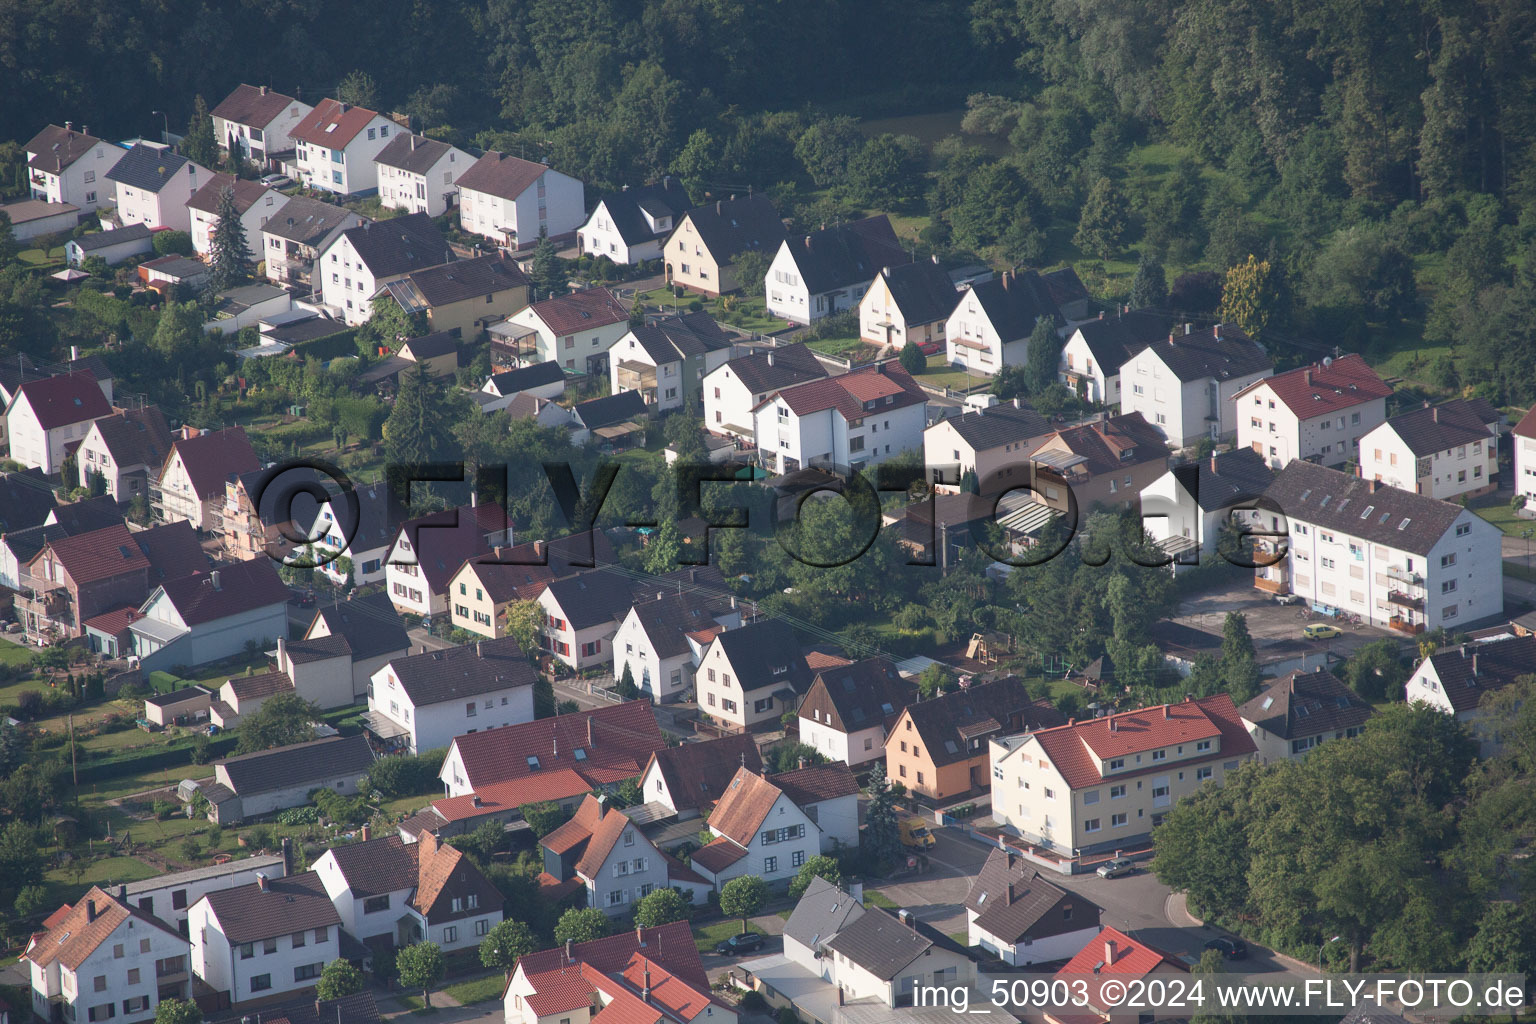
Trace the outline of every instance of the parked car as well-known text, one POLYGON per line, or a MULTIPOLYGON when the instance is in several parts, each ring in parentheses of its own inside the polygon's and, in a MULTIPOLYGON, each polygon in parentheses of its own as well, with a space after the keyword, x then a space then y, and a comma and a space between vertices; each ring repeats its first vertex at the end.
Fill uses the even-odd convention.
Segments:
POLYGON ((926 822, 919 818, 911 817, 900 821, 900 841, 903 846, 911 849, 926 850, 936 845, 936 840, 927 826, 926 822))
POLYGON ((939 341, 929 341, 918 344, 918 346, 925 356, 931 356, 940 353, 944 347, 944 343, 939 341))
POLYGON ((288 176, 281 174, 269 174, 260 179, 261 184, 270 188, 282 188, 293 184, 292 180, 288 176))
POLYGON ((759 933, 749 932, 734 935, 716 946, 715 952, 724 955, 738 955, 759 950, 764 946, 764 936, 759 933))
POLYGON ((1223 937, 1216 937, 1205 943, 1204 948, 1208 950, 1218 950, 1226 960, 1242 960, 1247 958, 1247 947, 1242 941, 1223 937))
POLYGON ((1341 636, 1342 632, 1338 627, 1324 623, 1314 623, 1305 627, 1304 636, 1308 639, 1332 639, 1341 636))
POLYGON ((1129 858, 1120 857, 1110 860, 1099 866, 1096 873, 1103 878, 1112 878, 1131 873, 1135 870, 1134 862, 1129 858))

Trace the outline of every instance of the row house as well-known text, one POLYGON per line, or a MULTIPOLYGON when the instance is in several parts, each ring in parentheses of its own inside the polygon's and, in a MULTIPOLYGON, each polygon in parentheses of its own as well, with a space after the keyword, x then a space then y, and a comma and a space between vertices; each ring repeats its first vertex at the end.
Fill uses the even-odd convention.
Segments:
POLYGON ((719 633, 710 641, 694 674, 699 708, 714 724, 736 732, 777 724, 785 712, 794 710, 813 680, 793 630, 779 619, 766 619, 719 633))
POLYGON ((1264 496, 1271 504, 1260 514, 1257 525, 1277 534, 1256 546, 1256 561, 1272 563, 1256 569, 1255 586, 1272 593, 1297 595, 1316 608, 1360 615, 1364 621, 1412 634, 1443 626, 1453 629, 1503 612, 1501 531, 1463 507, 1298 460, 1278 472, 1264 496))
POLYGON ((754 438, 763 466, 774 473, 788 473, 799 469, 820 468, 853 471, 923 448, 927 395, 899 363, 888 361, 859 367, 846 374, 798 384, 775 393, 753 409, 754 438))
POLYGON ((614 560, 613 548, 606 535, 597 529, 546 542, 538 540, 507 548, 498 548, 489 553, 467 559, 449 581, 450 621, 454 627, 489 638, 502 635, 506 612, 514 602, 536 600, 551 582, 595 565, 611 564, 614 560))
POLYGON ((648 407, 661 412, 678 409, 698 399, 704 376, 721 366, 730 356, 732 345, 730 338, 709 314, 702 312, 650 318, 644 324, 633 328, 610 349, 611 394, 634 390, 639 393, 648 407))
POLYGON ((1393 416, 1361 439, 1358 455, 1359 476, 1441 500, 1472 498, 1497 489, 1499 425, 1503 417, 1487 400, 1479 399, 1456 399, 1434 406, 1428 404, 1393 416))
POLYGON ((137 223, 187 232, 191 230, 191 212, 188 205, 192 197, 211 176, 208 170, 166 147, 140 142, 127 151, 105 176, 113 182, 117 216, 122 227, 137 223))
POLYGON ((460 173, 456 180, 460 207, 460 226, 465 232, 490 238, 498 244, 513 249, 527 249, 543 237, 560 238, 576 231, 586 219, 584 184, 580 180, 554 170, 547 165, 489 150, 460 173))
POLYGON ((664 242, 676 225, 677 218, 692 209, 693 203, 679 180, 667 174, 661 180, 636 188, 625 187, 617 192, 603 195, 578 233, 576 246, 580 252, 595 259, 605 257, 614 263, 628 265, 662 258, 664 242))
POLYGON ((293 126, 289 133, 295 144, 295 164, 299 178, 306 187, 345 197, 370 194, 377 190, 378 180, 375 158, 403 129, 388 118, 372 110, 332 99, 324 99, 293 126))
POLYGON ((411 645, 403 622, 385 594, 375 592, 320 606, 300 638, 289 642, 279 637, 276 656, 277 670, 287 675, 300 695, 325 709, 366 701, 371 678, 391 661, 406 656, 411 645))
POLYGON ((975 283, 960 296, 945 325, 946 357, 949 364, 983 375, 993 375, 1005 365, 1022 366, 1026 363, 1029 339, 1037 324, 1043 320, 1055 327, 1063 318, 1043 278, 1035 271, 1017 272, 1010 269, 987 281, 975 283))
POLYGON ((216 431, 197 431, 193 428, 183 428, 184 435, 176 440, 150 491, 150 500, 160 518, 168 522, 186 521, 201 533, 217 534, 222 530, 222 512, 227 496, 227 482, 231 474, 240 475, 259 471, 260 463, 243 428, 236 426, 216 431))
POLYGON ((1386 400, 1393 390, 1358 354, 1350 354, 1267 377, 1237 392, 1237 446, 1251 449, 1263 456, 1273 470, 1299 458, 1335 468, 1361 460, 1362 439, 1386 421, 1386 400))
POLYGON ((471 505, 432 513, 399 524, 391 541, 384 568, 386 588, 391 601, 400 612, 426 617, 447 614, 449 602, 449 582, 466 560, 511 542, 512 529, 503 507, 494 504, 480 505, 472 499, 471 505))
POLYGON ((28 190, 31 198, 52 204, 70 204, 82 211, 96 210, 114 203, 113 186, 107 175, 125 152, 121 147, 90 135, 85 125, 77 131, 73 122, 66 121, 64 126, 49 125, 26 143, 28 190))
POLYGON ((947 322, 955 310, 958 297, 953 282, 939 265, 935 256, 933 260, 882 267, 859 302, 860 338, 884 351, 896 352, 910 342, 928 348, 944 345, 947 322))
POLYGON ((703 407, 706 429, 750 442, 755 438, 754 410, 775 393, 809 381, 823 379, 829 375, 827 369, 803 342, 762 350, 731 359, 705 375, 703 382, 703 407))
POLYGON ((247 254, 254 264, 264 258, 263 227, 287 202, 287 198, 276 190, 259 182, 236 178, 228 173, 214 173, 188 200, 191 238, 195 252, 205 260, 210 257, 223 196, 226 191, 233 191, 233 199, 246 241, 247 254))
POLYGON ((1238 431, 1236 394, 1273 373, 1273 360, 1244 332, 1235 326, 1219 324, 1198 331, 1186 323, 1181 334, 1177 331, 1137 352, 1121 368, 1121 408, 1125 413, 1140 412, 1174 448, 1192 446, 1204 439, 1216 441, 1235 436, 1238 431))
POLYGON ((883 214, 820 230, 781 242, 765 278, 767 312, 795 323, 808 324, 829 315, 856 307, 882 267, 898 266, 912 261, 897 238, 887 216, 883 214))
POLYGON ((797 712, 800 741, 812 747, 831 761, 858 766, 884 757, 886 737, 902 711, 917 699, 917 687, 898 673, 894 665, 884 658, 871 658, 845 665, 826 668, 817 673, 797 712))
POLYGON ((460 172, 470 166, 473 160, 467 153, 450 144, 401 130, 374 157, 380 202, 384 207, 426 214, 432 217, 440 216, 452 206, 458 191, 455 180, 460 172))
POLYGON ((1058 379, 1083 401, 1103 406, 1119 406, 1122 400, 1121 368, 1143 349, 1167 335, 1168 317, 1148 311, 1120 308, 1111 315, 1100 312, 1098 318, 1075 324, 1071 329, 1061 354, 1058 366, 1058 379))
POLYGON ((734 262, 744 253, 774 254, 787 236, 779 213, 770 200, 760 194, 721 200, 695 208, 682 215, 663 247, 666 279, 670 284, 711 296, 723 295, 741 288, 734 262))
POLYGON ((292 133, 313 109, 310 105, 263 85, 257 86, 241 83, 211 111, 215 138, 222 151, 252 163, 262 170, 276 170, 284 159, 293 156, 296 146, 292 133))
POLYGON ((1256 747, 1228 694, 1128 711, 1017 735, 1001 736, 991 740, 991 786, 994 817, 1013 833, 1049 850, 1073 857, 1143 843, 1173 805, 1209 781, 1216 784, 1254 755, 1256 747))
POLYGON ((1310 671, 1297 670, 1271 683, 1238 709, 1245 727, 1255 742, 1259 763, 1299 758, 1327 740, 1352 738, 1361 734, 1376 710, 1326 668, 1310 671))
POLYGON ((534 720, 533 685, 537 675, 515 638, 505 637, 397 658, 378 670, 370 681, 365 726, 385 747, 403 749, 412 755, 447 746, 455 736, 534 720))
POLYGON ((370 317, 374 300, 384 285, 415 271, 452 262, 453 255, 447 242, 430 217, 422 213, 415 213, 379 222, 366 221, 331 236, 317 252, 313 280, 316 294, 331 311, 350 326, 362 325, 370 317))
POLYGON ((741 615, 732 597, 726 603, 693 593, 677 593, 634 602, 613 636, 613 679, 622 680, 626 673, 641 693, 659 704, 678 701, 693 690, 696 670, 708 645, 721 632, 741 626, 741 615))
POLYGON ((315 264, 321 250, 329 246, 335 236, 348 229, 362 225, 366 218, 343 207, 300 196, 290 197, 262 226, 260 233, 266 279, 274 284, 291 288, 306 296, 318 283, 314 277, 315 264))
POLYGON ((75 454, 80 486, 90 488, 93 475, 101 478, 105 494, 120 503, 129 503, 138 498, 148 499, 150 480, 157 479, 171 448, 172 439, 165 417, 157 406, 146 406, 136 409, 125 409, 92 422, 75 454))

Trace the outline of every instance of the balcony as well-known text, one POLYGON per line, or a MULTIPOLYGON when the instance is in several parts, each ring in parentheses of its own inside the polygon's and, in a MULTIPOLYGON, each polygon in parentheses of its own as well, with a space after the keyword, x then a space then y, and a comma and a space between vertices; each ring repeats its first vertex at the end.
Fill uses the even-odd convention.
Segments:
POLYGON ((656 367, 629 360, 622 360, 617 365, 617 381, 620 390, 649 391, 654 392, 657 386, 656 367))
POLYGON ((1397 567, 1390 567, 1385 571, 1388 578, 1405 584, 1409 586, 1422 588, 1424 584, 1423 576, 1419 572, 1397 567))
POLYGON ((1289 592, 1284 579, 1273 579, 1256 576, 1254 580, 1254 588, 1273 594, 1283 594, 1289 592))
POLYGON ((1411 609, 1422 612, 1424 608, 1425 600, 1423 596, 1414 596, 1401 591, 1390 591, 1387 597, 1388 603, 1399 607, 1411 609))
POLYGON ((1392 629, 1410 635, 1417 635, 1425 632, 1425 624, 1421 622, 1416 622, 1408 618, 1394 616, 1389 619, 1388 625, 1392 629))

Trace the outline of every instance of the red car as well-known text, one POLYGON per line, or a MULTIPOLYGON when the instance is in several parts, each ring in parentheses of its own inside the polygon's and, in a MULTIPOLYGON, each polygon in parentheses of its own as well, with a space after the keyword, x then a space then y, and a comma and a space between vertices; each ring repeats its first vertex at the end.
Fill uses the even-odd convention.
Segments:
POLYGON ((920 343, 918 347, 925 355, 930 356, 937 354, 943 351, 944 346, 943 342, 937 341, 931 341, 920 343))

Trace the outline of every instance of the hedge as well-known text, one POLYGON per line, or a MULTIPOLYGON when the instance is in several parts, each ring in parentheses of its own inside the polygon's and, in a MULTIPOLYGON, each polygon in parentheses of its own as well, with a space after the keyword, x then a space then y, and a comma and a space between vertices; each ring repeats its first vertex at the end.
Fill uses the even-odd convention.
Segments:
MULTIPOLYGON (((187 739, 146 750, 132 750, 102 757, 91 757, 79 766, 78 772, 81 783, 95 782, 127 775, 135 775, 174 767, 191 766, 193 739, 187 739)), ((237 734, 231 733, 211 738, 209 752, 211 758, 225 757, 232 753, 238 741, 237 734)))
POLYGON ((301 360, 313 355, 323 360, 346 356, 357 356, 355 337, 357 328, 348 328, 333 334, 297 343, 290 349, 301 360))

